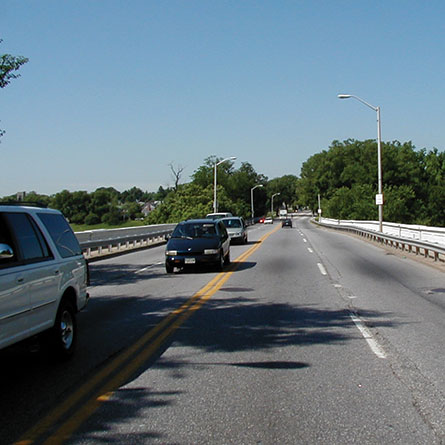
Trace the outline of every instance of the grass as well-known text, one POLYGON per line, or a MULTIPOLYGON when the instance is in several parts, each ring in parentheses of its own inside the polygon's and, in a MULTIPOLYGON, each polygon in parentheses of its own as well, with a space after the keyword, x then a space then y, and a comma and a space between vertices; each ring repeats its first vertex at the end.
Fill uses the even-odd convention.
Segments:
POLYGON ((144 221, 129 220, 124 223, 117 225, 110 225, 102 223, 93 225, 79 224, 69 224, 74 232, 78 232, 92 230, 103 229, 107 229, 124 228, 141 226, 146 225, 144 221))

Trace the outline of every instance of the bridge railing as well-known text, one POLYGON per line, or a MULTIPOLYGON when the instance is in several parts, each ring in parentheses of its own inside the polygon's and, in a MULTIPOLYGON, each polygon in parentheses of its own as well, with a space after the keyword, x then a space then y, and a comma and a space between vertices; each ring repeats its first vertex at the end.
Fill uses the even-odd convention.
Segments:
POLYGON ((383 233, 378 231, 378 222, 372 221, 350 221, 321 218, 321 221, 313 221, 319 225, 354 233, 358 235, 389 246, 419 255, 420 254, 427 258, 434 258, 435 261, 445 261, 445 229, 423 226, 404 225, 391 223, 384 223, 383 228, 383 233))
POLYGON ((117 229, 106 229, 78 232, 75 233, 84 254, 87 259, 93 259, 96 257, 118 253, 137 248, 147 247, 165 242, 168 235, 171 234, 176 224, 163 224, 161 225, 145 226, 117 229))

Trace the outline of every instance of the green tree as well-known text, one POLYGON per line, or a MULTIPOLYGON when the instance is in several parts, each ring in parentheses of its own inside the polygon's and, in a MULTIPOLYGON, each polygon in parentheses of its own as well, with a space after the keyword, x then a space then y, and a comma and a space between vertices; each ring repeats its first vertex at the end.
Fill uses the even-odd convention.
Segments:
MULTIPOLYGON (((206 214, 212 212, 213 198, 213 187, 209 186, 205 188, 193 183, 185 184, 179 186, 176 192, 172 191, 158 207, 150 213, 146 220, 146 224, 167 223, 176 223, 188 219, 205 217, 206 214)), ((218 189, 218 199, 222 208, 231 208, 233 204, 227 195, 224 188, 220 186, 218 189)))
POLYGON ((123 213, 124 213, 126 218, 133 220, 142 217, 141 208, 141 206, 137 203, 139 202, 125 202, 122 207, 123 213))
POLYGON ((134 202, 143 201, 146 194, 139 188, 135 187, 133 187, 130 189, 125 191, 120 194, 120 197, 123 202, 134 202))
MULTIPOLYGON (((269 203, 272 195, 276 193, 280 193, 280 195, 274 198, 274 208, 276 203, 284 203, 287 209, 290 207, 295 207, 297 204, 297 195, 296 195, 298 179, 295 175, 285 175, 284 176, 273 179, 268 182, 267 187, 268 202, 269 203)), ((271 206, 268 204, 268 208, 271 206)))
MULTIPOLYGON (((11 81, 13 79, 20 77, 20 74, 15 73, 20 69, 20 67, 29 61, 29 59, 21 56, 15 56, 8 54, 4 54, 0 56, 0 88, 6 87, 11 81)), ((4 135, 5 131, 0 129, 0 138, 4 135)), ((2 39, 0 39, 0 43, 2 43, 2 39)))
POLYGON ((104 215, 111 212, 115 214, 114 210, 112 211, 113 208, 117 208, 118 204, 119 192, 113 188, 106 188, 102 187, 97 189, 96 191, 92 193, 91 198, 90 213, 97 215, 101 222, 104 215))

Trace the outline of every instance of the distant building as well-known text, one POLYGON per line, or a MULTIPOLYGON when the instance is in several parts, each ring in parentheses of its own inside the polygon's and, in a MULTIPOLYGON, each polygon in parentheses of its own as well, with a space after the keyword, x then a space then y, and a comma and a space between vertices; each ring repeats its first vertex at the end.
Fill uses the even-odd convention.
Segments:
POLYGON ((142 209, 141 211, 145 218, 151 211, 153 211, 160 203, 160 201, 154 201, 150 202, 147 202, 143 204, 142 209))

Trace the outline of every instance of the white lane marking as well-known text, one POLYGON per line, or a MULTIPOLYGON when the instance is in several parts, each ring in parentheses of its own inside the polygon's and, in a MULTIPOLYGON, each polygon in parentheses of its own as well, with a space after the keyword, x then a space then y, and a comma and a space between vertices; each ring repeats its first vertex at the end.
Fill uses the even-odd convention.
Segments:
POLYGON ((159 262, 154 264, 153 264, 138 270, 134 272, 136 274, 141 273, 153 267, 158 265, 162 265, 163 263, 164 262, 159 262))
POLYGON ((304 237, 303 239, 304 243, 307 243, 307 241, 304 237))
POLYGON ((334 284, 334 287, 337 288, 342 288, 342 285, 338 284, 334 284))
POLYGON ((307 248, 310 253, 313 253, 313 250, 312 249, 308 247, 309 248, 307 248))
POLYGON ((369 346, 376 356, 383 359, 387 357, 386 353, 381 346, 376 340, 360 318, 356 314, 350 313, 351 318, 367 342, 369 346))
POLYGON ((323 265, 321 263, 317 263, 317 265, 322 275, 327 275, 327 272, 323 265))

